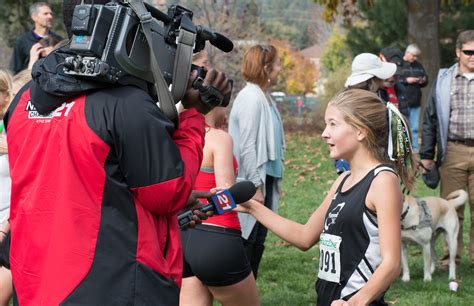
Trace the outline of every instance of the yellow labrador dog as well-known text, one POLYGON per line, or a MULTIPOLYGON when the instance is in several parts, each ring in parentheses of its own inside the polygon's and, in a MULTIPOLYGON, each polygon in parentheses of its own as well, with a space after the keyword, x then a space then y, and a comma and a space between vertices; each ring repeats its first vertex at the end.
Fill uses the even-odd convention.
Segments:
POLYGON ((457 237, 459 229, 459 220, 456 212, 456 208, 463 205, 469 196, 465 190, 458 190, 449 194, 446 200, 438 197, 431 197, 417 198, 410 196, 406 196, 403 205, 403 210, 401 218, 402 232, 402 268, 403 270, 402 281, 406 282, 410 280, 407 253, 407 241, 412 241, 422 246, 423 250, 424 268, 424 281, 428 282, 432 279, 431 275, 434 271, 437 257, 434 248, 438 230, 444 231, 449 253, 449 280, 455 280, 456 276, 455 268, 456 270, 455 260, 457 245, 457 237))

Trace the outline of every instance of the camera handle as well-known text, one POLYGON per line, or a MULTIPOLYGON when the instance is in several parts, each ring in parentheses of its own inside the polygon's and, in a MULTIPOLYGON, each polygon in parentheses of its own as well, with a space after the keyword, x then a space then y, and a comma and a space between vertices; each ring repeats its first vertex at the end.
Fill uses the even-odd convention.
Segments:
POLYGON ((173 76, 173 96, 170 91, 159 66, 153 47, 153 43, 151 33, 151 27, 150 23, 152 19, 152 15, 145 7, 143 0, 127 0, 130 6, 140 20, 141 25, 150 49, 150 56, 152 72, 154 77, 156 91, 158 96, 160 107, 163 112, 174 124, 177 129, 179 126, 179 121, 174 99, 179 98, 179 101, 183 97, 186 90, 190 72, 192 54, 196 33, 193 33, 181 27, 178 39, 178 48, 175 60, 175 64, 173 76), (184 81, 177 82, 177 73, 186 76, 184 81), (180 67, 176 67, 177 62, 180 67), (186 65, 188 66, 186 71, 186 65))

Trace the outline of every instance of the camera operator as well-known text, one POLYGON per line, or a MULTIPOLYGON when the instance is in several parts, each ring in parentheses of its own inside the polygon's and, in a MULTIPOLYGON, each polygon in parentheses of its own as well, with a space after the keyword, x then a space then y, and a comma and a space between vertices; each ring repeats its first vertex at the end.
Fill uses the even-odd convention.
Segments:
MULTIPOLYGON (((10 257, 12 274, 19 305, 178 305, 182 270, 182 255, 179 229, 176 214, 183 208, 190 194, 202 160, 204 139, 204 114, 211 110, 201 100, 198 90, 188 89, 182 101, 184 109, 179 115, 179 128, 175 129, 173 124, 157 106, 149 91, 150 84, 130 75, 113 85, 88 81, 58 73, 58 68, 69 48, 65 46, 36 63, 32 70, 33 80, 18 92, 5 117, 5 124, 9 138, 10 169, 12 180, 11 213, 11 242, 10 257), (62 89, 65 94, 60 96, 51 91, 51 86, 62 89), (39 82, 38 77, 51 74, 47 83, 39 82)), ((232 89, 224 74, 216 70, 209 70, 202 85, 211 85, 225 95, 232 89)), ((77 0, 65 0, 63 4, 64 23, 70 34, 71 18, 77 0)))

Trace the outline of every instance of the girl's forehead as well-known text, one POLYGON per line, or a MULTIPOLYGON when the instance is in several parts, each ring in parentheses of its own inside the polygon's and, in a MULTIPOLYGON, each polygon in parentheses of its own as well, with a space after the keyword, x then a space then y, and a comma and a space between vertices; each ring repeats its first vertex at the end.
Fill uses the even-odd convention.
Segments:
POLYGON ((331 117, 342 118, 343 116, 342 111, 341 113, 340 109, 333 105, 329 104, 326 109, 325 115, 327 116, 325 117, 331 117))

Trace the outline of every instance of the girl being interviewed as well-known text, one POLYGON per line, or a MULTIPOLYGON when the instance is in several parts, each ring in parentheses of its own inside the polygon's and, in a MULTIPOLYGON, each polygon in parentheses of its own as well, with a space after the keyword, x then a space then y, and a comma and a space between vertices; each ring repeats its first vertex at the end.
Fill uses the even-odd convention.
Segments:
POLYGON ((237 207, 239 211, 248 213, 277 235, 302 250, 307 250, 319 242, 320 260, 316 289, 318 305, 386 305, 384 301, 384 293, 399 274, 400 266, 400 219, 403 196, 399 182, 399 178, 409 191, 414 184, 414 173, 410 139, 406 123, 396 107, 390 103, 386 106, 375 94, 365 90, 351 89, 339 93, 329 102, 325 114, 326 128, 321 135, 329 146, 330 158, 335 159, 345 159, 350 162, 351 170, 339 176, 332 186, 324 200, 305 224, 300 224, 279 216, 264 206, 253 200, 237 207))

